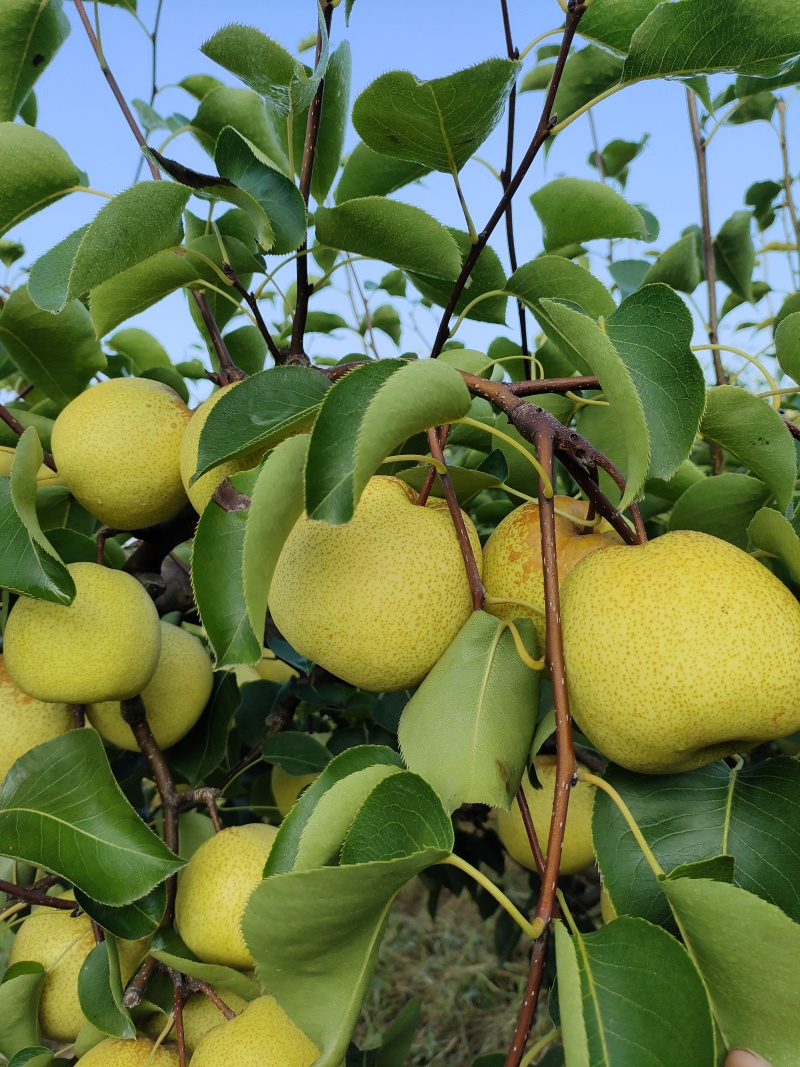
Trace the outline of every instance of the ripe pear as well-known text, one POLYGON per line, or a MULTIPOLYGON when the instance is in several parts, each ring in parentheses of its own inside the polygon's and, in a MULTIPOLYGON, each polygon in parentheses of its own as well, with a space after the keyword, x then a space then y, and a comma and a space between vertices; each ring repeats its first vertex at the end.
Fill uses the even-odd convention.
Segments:
MULTIPOLYGON (((272 581, 268 604, 277 627, 296 650, 351 685, 370 691, 396 691, 418 685, 441 656, 473 611, 464 562, 445 501, 430 499, 425 507, 416 506, 417 493, 398 478, 375 476, 368 482, 351 521, 339 526, 300 517, 284 545, 272 581)), ((477 533, 469 518, 465 516, 467 531, 480 569, 481 551, 477 533)))
POLYGON ((180 1067, 179 1053, 173 1047, 161 1045, 157 1049, 154 1042, 148 1038, 139 1036, 134 1039, 107 1038, 97 1044, 80 1058, 81 1067, 180 1067))
MULTIPOLYGON (((162 621, 160 625, 161 635, 161 652, 155 672, 141 693, 150 727, 160 748, 165 750, 185 736, 198 720, 208 701, 213 685, 213 666, 203 644, 185 629, 162 621)), ((121 717, 119 702, 90 703, 86 710, 90 722, 104 739, 123 749, 138 752, 138 746, 131 728, 121 717)))
POLYGON ((641 546, 613 546, 584 558, 564 583, 561 603, 570 706, 577 725, 605 756, 630 770, 649 774, 686 772, 768 740, 784 737, 800 728, 800 605, 785 586, 761 563, 731 544, 697 531, 672 531, 641 546))
POLYGON ((201 432, 210 413, 222 395, 240 383, 235 382, 220 389, 194 411, 183 436, 180 452, 180 471, 185 490, 193 507, 200 515, 210 500, 215 490, 225 478, 242 471, 248 470, 255 466, 264 454, 264 449, 257 449, 242 456, 225 462, 212 469, 190 484, 190 480, 197 469, 198 446, 201 432))
POLYGON ((182 873, 176 897, 175 923, 182 940, 204 962, 221 964, 242 969, 251 969, 255 965, 241 932, 241 920, 249 897, 261 880, 264 866, 277 832, 276 827, 260 823, 225 828, 203 843, 191 857, 182 873))
MULTIPOLYGON (((42 464, 39 469, 36 476, 37 487, 48 486, 61 486, 66 484, 62 478, 54 471, 44 464, 42 464)), ((0 476, 5 477, 10 476, 11 472, 11 466, 15 455, 16 449, 8 446, 0 446, 0 476)))
POLYGON ((311 1067, 320 1055, 320 1049, 296 1025, 271 996, 262 996, 251 1002, 240 1015, 209 1030, 198 1046, 192 1058, 192 1067, 311 1067))
POLYGON ((283 661, 277 658, 274 652, 265 647, 262 651, 262 658, 255 666, 245 665, 234 668, 235 676, 240 687, 254 681, 265 680, 277 683, 282 683, 291 679, 299 677, 299 672, 283 661))
MULTIPOLYGON (((595 786, 579 781, 571 790, 559 873, 563 875, 578 873, 594 861, 595 857, 591 831, 591 818, 595 786)), ((523 788, 539 843, 545 854, 549 835, 556 779, 556 756, 537 756, 534 760, 534 768, 542 788, 537 790, 532 787, 526 776, 523 777, 523 788)), ((536 865, 516 798, 509 813, 499 809, 497 813, 498 833, 505 848, 518 863, 531 870, 536 870, 536 865)))
POLYGON ((65 703, 45 703, 28 696, 14 684, 6 669, 4 657, 0 654, 0 736, 2 740, 0 747, 0 784, 5 778, 13 763, 33 747, 69 731, 73 726, 73 710, 65 703))
MULTIPOLYGON (((513 511, 501 521, 484 546, 483 565, 483 581, 488 595, 532 603, 542 610, 534 611, 511 604, 485 604, 485 610, 501 619, 531 618, 535 629, 540 653, 545 649, 545 604, 538 503, 526 503, 513 511)), ((583 527, 558 512, 555 517, 556 545, 559 585, 563 582, 570 571, 584 556, 615 543, 620 543, 620 538, 604 521, 594 528, 583 527)), ((553 501, 558 509, 580 519, 586 519, 588 502, 565 496, 556 496, 553 501)))
POLYGON ((286 817, 302 791, 319 777, 319 772, 300 775, 292 775, 277 764, 272 767, 271 778, 271 790, 282 819, 286 817))
POLYGON ((143 690, 155 672, 161 648, 161 631, 156 608, 142 585, 129 574, 90 563, 74 563, 67 566, 77 589, 71 605, 61 605, 20 596, 9 614, 4 635, 5 666, 14 683, 27 694, 45 702, 84 703, 132 698, 143 690))
MULTIPOLYGON (((22 923, 12 943, 9 955, 9 966, 22 961, 38 962, 46 969, 39 1002, 39 1021, 43 1035, 51 1041, 74 1041, 86 1021, 78 996, 78 976, 83 963, 95 945, 89 917, 84 914, 74 917, 70 911, 40 905, 22 923)), ((129 980, 147 950, 148 941, 117 941, 123 984, 129 980)), ((62 899, 75 899, 70 891, 61 895, 62 899)))
POLYGON ((182 436, 192 413, 172 388, 160 382, 143 378, 117 378, 105 381, 86 390, 68 404, 56 419, 52 433, 52 451, 59 473, 79 503, 104 524, 120 530, 134 530, 151 526, 173 515, 187 501, 180 475, 180 451, 182 436))

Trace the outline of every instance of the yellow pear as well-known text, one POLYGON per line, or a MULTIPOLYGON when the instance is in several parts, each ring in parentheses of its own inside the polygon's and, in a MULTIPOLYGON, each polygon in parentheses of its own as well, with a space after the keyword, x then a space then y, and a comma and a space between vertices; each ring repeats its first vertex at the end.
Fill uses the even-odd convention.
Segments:
MULTIPOLYGON (((528 617, 533 621, 540 653, 545 649, 545 605, 538 503, 527 503, 515 509, 501 521, 484 546, 483 561, 483 581, 488 595, 532 603, 542 610, 534 611, 511 604, 485 604, 485 610, 501 619, 528 617)), ((597 550, 621 540, 604 521, 595 528, 583 527, 562 514, 555 515, 556 543, 559 583, 563 583, 567 575, 580 559, 597 550)), ((555 507, 577 519, 586 519, 588 502, 564 496, 555 496, 555 507)))
MULTIPOLYGON (((272 617, 283 635, 296 650, 346 682, 369 691, 397 691, 419 684, 441 656, 472 613, 472 603, 464 562, 445 501, 429 500, 426 507, 416 507, 416 492, 397 478, 378 476, 369 480, 350 523, 339 526, 300 517, 285 543, 274 574, 269 600, 272 617)), ((475 528, 465 515, 466 527, 480 569, 481 549, 475 528)))
POLYGON ((800 728, 800 603, 764 565, 729 543, 695 531, 673 531, 640 546, 613 546, 584 558, 567 577, 562 594, 563 631, 571 711, 579 728, 607 758, 633 771, 652 774, 689 771, 765 741, 783 737, 800 728))
POLYGON ((212 469, 190 484, 190 480, 197 469, 198 446, 201 433, 209 414, 223 394, 240 383, 236 382, 220 389, 194 411, 183 436, 180 452, 180 471, 184 487, 192 505, 199 514, 205 509, 218 485, 227 477, 255 466, 264 454, 264 449, 257 449, 243 456, 225 462, 212 469))
POLYGON ((198 1046, 192 1058, 192 1067, 311 1067, 319 1057, 321 1051, 292 1020, 271 996, 262 996, 251 1002, 240 1015, 209 1030, 198 1046))
POLYGON ((173 515, 187 501, 180 475, 180 453, 181 441, 191 413, 179 396, 165 384, 146 378, 117 378, 105 381, 86 390, 67 405, 55 421, 52 433, 52 452, 58 471, 79 503, 103 523, 120 530, 134 530, 151 526, 173 515))
POLYGON ((285 818, 293 806, 302 791, 319 777, 319 772, 300 775, 292 775, 277 764, 272 767, 271 778, 271 789, 281 817, 285 818))
MULTIPOLYGON (((63 479, 54 471, 44 464, 42 464, 37 472, 36 479, 37 486, 56 486, 65 485, 63 479)), ((6 477, 11 475, 11 467, 16 449, 8 446, 0 446, 0 476, 6 477)))
POLYGON ((244 941, 240 927, 242 917, 249 897, 261 880, 264 866, 277 832, 276 827, 260 823, 226 828, 203 843, 192 856, 183 871, 177 892, 175 923, 182 940, 204 962, 221 964, 242 969, 252 968, 255 962, 244 941))
MULTIPOLYGON (((83 913, 74 918, 70 911, 40 905, 21 924, 10 948, 8 966, 23 961, 39 962, 46 970, 39 1003, 39 1020, 43 1035, 51 1041, 74 1041, 86 1021, 81 1008, 78 993, 78 976, 83 963, 95 945, 89 917, 83 913)), ((147 950, 148 941, 117 941, 123 984, 129 980, 147 950)), ((70 891, 61 895, 62 899, 75 899, 70 891)))
MULTIPOLYGON (((575 874, 595 861, 591 830, 591 818, 595 787, 580 781, 571 790, 560 867, 560 874, 575 874)), ((555 756, 537 756, 534 760, 534 768, 542 788, 537 790, 530 785, 527 776, 523 776, 523 788, 541 850, 546 854, 557 774, 555 756)), ((516 862, 531 870, 536 870, 536 865, 516 798, 509 813, 502 810, 497 811, 497 829, 504 846, 516 862)))
MULTIPOLYGON (((158 745, 163 749, 168 748, 186 735, 202 714, 210 696, 213 684, 213 667, 207 652, 199 640, 182 628, 162 621, 160 625, 161 635, 161 652, 155 672, 141 694, 146 709, 148 722, 158 745)), ((104 739, 121 748, 131 751, 138 751, 138 746, 131 729, 121 716, 119 702, 91 703, 87 708, 87 715, 92 724, 104 739)))
POLYGON ((240 687, 254 681, 265 680, 277 683, 282 683, 291 679, 299 677, 298 671, 283 661, 277 658, 274 652, 265 647, 262 651, 262 658, 255 666, 245 665, 234 668, 235 676, 240 687))
POLYGON ((180 1067, 179 1055, 175 1047, 162 1045, 156 1048, 155 1043, 149 1038, 138 1036, 134 1039, 106 1038, 82 1056, 79 1061, 82 1067, 180 1067))
POLYGON ((71 605, 61 605, 21 596, 12 608, 7 621, 4 638, 5 665, 12 680, 25 693, 45 702, 84 703, 132 698, 143 690, 155 672, 161 647, 161 631, 156 608, 142 585, 129 574, 90 563, 74 563, 67 566, 77 589, 71 605))
POLYGON ((69 731, 73 726, 73 712, 69 705, 62 703, 46 703, 30 697, 16 686, 6 670, 4 657, 0 655, 0 761, 0 784, 6 776, 13 763, 33 747, 69 731))

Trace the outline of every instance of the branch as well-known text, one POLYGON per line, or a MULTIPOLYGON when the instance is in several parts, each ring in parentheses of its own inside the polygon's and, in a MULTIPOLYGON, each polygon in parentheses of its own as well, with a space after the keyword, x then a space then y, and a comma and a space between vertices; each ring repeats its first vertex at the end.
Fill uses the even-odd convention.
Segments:
POLYGON ((43 891, 28 887, 19 886, 4 880, 0 880, 0 892, 4 892, 10 900, 18 900, 31 904, 42 905, 57 909, 75 912, 80 910, 79 905, 73 900, 66 900, 52 896, 43 891))
MULTIPOLYGON (((8 425, 19 437, 25 432, 25 427, 18 421, 6 407, 0 404, 0 419, 8 425)), ((49 452, 43 450, 43 461, 54 473, 57 469, 52 456, 49 452)))
MULTIPOLYGON (((513 156, 517 86, 515 81, 510 93, 508 103, 506 155, 505 163, 500 176, 504 192, 507 188, 513 168, 513 156)), ((517 305, 520 327, 520 339, 526 378, 531 376, 531 362, 529 355, 527 336, 527 327, 524 304, 517 299, 517 305)), ((517 265, 511 200, 510 199, 505 210, 507 242, 512 273, 517 270, 517 265)), ((507 0, 500 0, 508 58, 516 61, 519 57, 519 51, 513 44, 507 0)))
POLYGON ((788 153, 786 119, 786 101, 780 96, 777 102, 777 108, 779 124, 779 139, 781 151, 785 197, 786 207, 794 230, 798 253, 800 258, 800 224, 793 199, 792 188, 792 181, 788 153))
POLYGON ((539 876, 544 879, 545 869, 545 861, 530 812, 528 803, 522 785, 516 795, 521 815, 539 876))
MULTIPOLYGON (((485 592, 465 523, 449 474, 438 474, 463 557, 473 603, 473 611, 482 609, 485 592)), ((438 434, 435 429, 428 429, 427 434, 431 456, 440 463, 444 463, 444 457, 438 434)))
POLYGON ((556 120, 551 114, 554 101, 574 35, 586 7, 580 0, 570 0, 565 29, 555 67, 540 119, 532 140, 519 166, 507 186, 495 210, 477 240, 470 249, 443 313, 439 328, 431 352, 431 358, 437 358, 448 338, 450 319, 472 271, 492 232, 502 217, 542 146, 547 139, 556 120))
POLYGON ((253 293, 247 290, 230 264, 223 261, 222 268, 227 277, 232 281, 234 287, 244 299, 252 311, 259 329, 273 358, 276 366, 280 365, 285 361, 282 352, 277 346, 262 316, 257 299, 253 293))
MULTIPOLYGON (((321 116, 325 80, 324 76, 320 81, 309 108, 299 188, 307 207, 309 201, 321 116)), ((296 360, 305 354, 303 346, 311 288, 308 279, 307 255, 302 254, 307 247, 307 237, 296 261, 297 283, 297 295, 290 350, 292 358, 296 360)), ((323 14, 326 30, 329 34, 332 19, 333 9, 329 0, 318 0, 323 8, 323 14)), ((319 63, 322 51, 322 32, 318 27, 315 61, 315 67, 319 63)))
POLYGON ((506 383, 508 390, 518 397, 556 393, 565 393, 569 391, 585 389, 599 390, 602 388, 597 378, 593 376, 575 376, 564 378, 543 379, 506 383))
POLYGON ((218 385, 223 386, 242 380, 247 377, 246 373, 236 366, 231 358, 226 345, 216 322, 205 294, 192 289, 192 296, 200 312, 209 334, 220 364, 220 370, 215 377, 218 385))
POLYGON ((289 695, 265 720, 266 731, 263 739, 235 764, 233 768, 225 774, 218 784, 217 788, 222 794, 227 786, 249 767, 260 759, 265 745, 268 740, 289 725, 300 702, 299 696, 289 695))

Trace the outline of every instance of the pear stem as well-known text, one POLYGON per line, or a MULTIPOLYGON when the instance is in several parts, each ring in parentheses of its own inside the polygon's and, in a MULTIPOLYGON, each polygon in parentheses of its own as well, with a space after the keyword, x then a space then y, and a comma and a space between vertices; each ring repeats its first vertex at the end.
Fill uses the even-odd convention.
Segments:
POLYGON ((496 885, 478 869, 456 854, 452 853, 444 859, 440 861, 440 865, 451 865, 463 871, 488 892, 512 918, 524 933, 533 939, 541 935, 541 928, 531 923, 496 885))
MULTIPOLYGON (((485 591, 461 510, 449 474, 437 473, 442 487, 463 557, 473 603, 473 610, 478 611, 482 607, 485 591)), ((432 458, 446 468, 442 448, 436 428, 427 430, 428 443, 432 458)))
MULTIPOLYGON (((20 437, 25 432, 25 428, 12 414, 4 405, 0 404, 0 418, 4 422, 20 437)), ((43 449, 43 463, 55 472, 57 470, 52 455, 43 449)))
POLYGON ((184 977, 184 988, 190 991, 199 992, 206 996, 218 1009, 224 1016, 229 1021, 236 1017, 236 1013, 218 996, 210 985, 204 981, 191 977, 184 977))
POLYGON ((605 780, 579 767, 578 776, 580 780, 603 790, 613 801, 623 816, 654 874, 657 877, 663 876, 664 872, 654 855, 643 835, 630 810, 618 792, 605 780))

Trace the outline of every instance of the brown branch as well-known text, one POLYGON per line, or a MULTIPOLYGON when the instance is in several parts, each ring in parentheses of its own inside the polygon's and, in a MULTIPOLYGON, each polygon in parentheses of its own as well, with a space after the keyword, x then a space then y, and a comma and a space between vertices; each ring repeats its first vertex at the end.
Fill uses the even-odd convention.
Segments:
MULTIPOLYGON (((0 418, 4 422, 20 437, 25 432, 25 428, 4 405, 0 404, 0 418)), ((52 456, 49 452, 43 450, 43 461, 51 470, 56 471, 57 469, 52 456)))
POLYGON ((183 508, 175 515, 164 521, 151 527, 131 532, 131 536, 138 538, 140 543, 127 560, 123 569, 132 573, 147 571, 159 571, 163 560, 176 546, 190 539, 194 534, 199 518, 195 510, 187 501, 183 508))
MULTIPOLYGON (((307 247, 307 238, 299 249, 300 254, 296 261, 297 295, 290 348, 291 358, 295 360, 304 355, 304 340, 311 289, 308 279, 308 269, 307 256, 303 254, 307 247)), ((324 76, 320 81, 309 108, 299 188, 307 207, 309 201, 322 109, 325 80, 324 76)), ((318 0, 322 6, 326 33, 330 32, 333 8, 327 0, 318 0)), ((318 27, 315 60, 315 67, 319 64, 323 45, 322 30, 318 27)))
POLYGON ((204 293, 192 289, 192 296, 200 312, 210 337, 220 365, 220 371, 215 375, 215 379, 221 387, 241 380, 247 377, 246 373, 236 366, 231 357, 212 312, 207 298, 204 293))
MULTIPOLYGON (((425 481, 415 503, 418 506, 426 506, 428 500, 436 477, 436 467, 432 464, 428 470, 425 481)), ((439 445, 443 451, 450 431, 450 425, 446 424, 439 428, 438 434, 439 445)))
POLYGON ((783 179, 786 207, 794 230, 798 256, 800 261, 800 224, 792 195, 792 179, 788 154, 786 118, 786 102, 782 97, 778 97, 777 108, 779 127, 779 138, 783 170, 783 179))
POLYGON ((76 703, 72 705, 74 726, 75 729, 81 729, 85 727, 85 704, 76 703))
MULTIPOLYGON (((535 917, 543 922, 545 932, 534 945, 528 983, 505 1067, 519 1067, 535 1012, 542 980, 545 950, 545 936, 551 925, 556 905, 556 892, 570 792, 577 779, 577 770, 573 745, 562 637, 556 542, 554 501, 552 497, 545 497, 545 481, 540 476, 538 496, 546 614, 546 657, 550 668, 555 710, 557 745, 557 774, 552 817, 541 889, 535 917)), ((554 435, 551 428, 543 424, 536 430, 534 442, 539 460, 552 485, 554 475, 554 435)))
MULTIPOLYGON (((449 475, 439 473, 438 477, 446 500, 460 548, 463 556, 473 604, 473 610, 477 611, 482 608, 485 592, 464 519, 449 475)), ((444 463, 443 452, 436 429, 428 429, 427 434, 431 456, 440 463, 444 463)))
POLYGON ((199 992, 206 996, 220 1011, 228 1021, 236 1017, 236 1013, 221 999, 209 984, 199 979, 193 977, 185 976, 183 980, 184 984, 184 988, 192 992, 199 992))
POLYGON ((272 737, 286 728, 291 721, 300 702, 299 696, 290 695, 283 701, 277 707, 265 720, 266 731, 263 739, 241 758, 234 767, 224 775, 217 787, 220 793, 245 770, 260 759, 266 742, 272 737))
POLYGON ((800 427, 786 416, 783 414, 782 418, 792 436, 796 439, 800 439, 800 427))
POLYGON ((514 175, 510 180, 494 212, 468 253, 443 313, 439 328, 432 347, 431 358, 437 358, 449 336, 449 321, 473 269, 491 234, 502 217, 542 146, 549 136, 555 118, 552 114, 552 108, 569 51, 580 20, 585 10, 584 3, 569 0, 565 29, 555 67, 540 119, 532 140, 514 175))
POLYGON ((544 879, 545 867, 545 861, 531 815, 524 789, 521 785, 516 795, 523 822, 539 876, 544 879))
POLYGON ((258 301, 254 293, 248 290, 241 281, 233 267, 228 262, 223 262, 222 268, 227 277, 232 281, 234 287, 244 299, 253 313, 257 326, 263 337, 272 356, 276 366, 281 365, 285 360, 262 316, 258 301))
MULTIPOLYGON (((700 126, 696 95, 687 87, 686 95, 697 173, 701 218, 703 257, 708 296, 708 338, 711 345, 717 345, 719 321, 716 294, 716 272, 713 243, 710 224, 709 198, 706 153, 706 146, 700 126)), ((710 442, 709 447, 711 458, 712 474, 720 474, 723 468, 723 455, 720 446, 710 442)), ((727 378, 722 362, 720 352, 716 349, 712 349, 716 385, 726 384, 727 378)))
POLYGON ((9 900, 23 901, 30 904, 42 905, 61 910, 76 912, 80 909, 74 900, 67 900, 52 896, 35 888, 18 886, 13 883, 0 879, 0 892, 5 893, 9 900))
POLYGON ((185 997, 183 975, 170 967, 169 974, 173 982, 173 1006, 174 1024, 179 1060, 179 1067, 186 1067, 186 1050, 183 1011, 185 997))
MULTIPOLYGON (((512 173, 517 89, 516 82, 511 89, 508 102, 506 151, 505 163, 500 176, 504 191, 506 190, 512 173)), ((521 300, 516 300, 520 327, 520 338, 525 378, 530 378, 532 373, 530 356, 528 345, 525 307, 521 300)), ((512 273, 517 270, 517 264, 512 209, 512 201, 508 200, 505 213, 507 242, 512 273)), ((507 0, 500 0, 508 59, 516 61, 519 57, 519 51, 513 44, 507 0)))
POLYGON ((543 379, 506 383, 508 390, 519 397, 545 394, 560 393, 584 389, 597 390, 602 388, 597 378, 593 376, 573 376, 575 377, 543 379))
POLYGON ((214 827, 215 832, 220 832, 222 827, 217 804, 217 800, 221 793, 221 789, 214 787, 202 787, 180 793, 176 796, 176 804, 179 812, 204 805, 207 809, 214 827))

